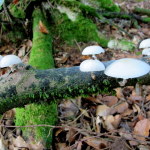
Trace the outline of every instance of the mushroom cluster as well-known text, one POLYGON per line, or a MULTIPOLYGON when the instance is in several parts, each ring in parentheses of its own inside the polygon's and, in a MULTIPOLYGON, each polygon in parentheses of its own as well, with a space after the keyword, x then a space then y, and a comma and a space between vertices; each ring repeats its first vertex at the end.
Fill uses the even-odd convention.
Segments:
POLYGON ((12 72, 15 70, 12 69, 13 65, 17 64, 22 63, 21 59, 17 56, 15 55, 8 55, 4 56, 5 57, 0 56, 0 68, 3 68, 10 67, 10 68, 12 72))
POLYGON ((96 54, 104 53, 104 49, 102 47, 98 46, 94 45, 96 46, 89 46, 85 48, 82 52, 82 55, 92 55, 92 59, 84 60, 80 65, 80 71, 84 72, 88 72, 101 71, 105 70, 105 68, 104 64, 97 59, 96 54))
POLYGON ((142 54, 142 55, 146 56, 150 56, 150 38, 148 39, 146 39, 142 41, 139 45, 139 48, 142 49, 143 49, 142 54))
MULTIPOLYGON (((119 81, 120 86, 124 86, 129 78, 136 78, 145 75, 150 72, 150 65, 144 61, 132 58, 123 58, 118 60, 112 61, 111 62, 105 69, 105 67, 103 63, 99 61, 95 55, 98 54, 103 53, 104 51, 104 49, 102 47, 98 46, 90 46, 88 47, 87 47, 83 50, 82 55, 92 55, 92 58, 94 59, 90 59, 83 61, 80 65, 80 71, 85 72, 91 72, 91 73, 95 71, 104 71, 104 74, 111 77, 117 78, 121 78, 124 80, 120 82, 119 81)), ((147 41, 142 41, 140 45, 140 48, 148 48, 148 46, 150 46, 150 39, 145 40, 147 41), (149 42, 149 45, 148 44, 149 42)))

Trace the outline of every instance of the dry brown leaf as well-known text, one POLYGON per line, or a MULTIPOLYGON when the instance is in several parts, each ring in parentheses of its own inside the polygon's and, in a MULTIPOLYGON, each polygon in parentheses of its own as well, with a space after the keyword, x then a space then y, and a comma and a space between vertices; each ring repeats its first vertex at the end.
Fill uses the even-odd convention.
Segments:
POLYGON ((138 112, 138 115, 141 111, 140 107, 136 104, 134 104, 133 106, 132 104, 133 110, 134 112, 138 112))
POLYGON ((150 101, 150 95, 149 93, 146 97, 146 101, 150 101))
POLYGON ((90 146, 96 149, 97 150, 99 150, 107 147, 107 142, 102 139, 95 138, 93 137, 88 136, 83 138, 84 142, 85 142, 90 146))
POLYGON ((105 122, 104 120, 104 128, 105 128, 110 131, 111 130, 117 129, 120 123, 121 119, 121 115, 115 115, 117 116, 109 115, 105 117, 104 118, 105 122))
POLYGON ((103 97, 101 101, 106 105, 110 107, 114 105, 118 102, 118 98, 115 96, 106 96, 104 97, 103 97))
POLYGON ((98 105, 96 111, 96 116, 100 116, 100 117, 109 115, 110 113, 110 109, 111 111, 110 107, 109 107, 105 105, 98 105))
POLYGON ((148 145, 140 145, 138 146, 139 150, 150 150, 150 146, 148 145))
POLYGON ((56 146, 56 150, 70 150, 70 148, 65 144, 67 143, 57 143, 56 146))
POLYGON ((34 142, 30 142, 29 144, 28 142, 29 148, 29 149, 34 150, 43 150, 44 148, 44 147, 39 141, 38 143, 36 142, 32 143, 34 142))
POLYGON ((103 118, 105 119, 104 123, 104 128, 108 130, 108 131, 113 130, 115 129, 113 125, 112 124, 115 120, 114 121, 114 116, 110 115, 107 116, 103 118))
POLYGON ((143 141, 145 141, 145 137, 142 136, 146 136, 149 136, 150 124, 150 120, 146 119, 145 119, 138 121, 135 126, 134 128, 134 132, 132 133, 136 134, 135 137, 137 139, 143 141), (140 135, 141 135, 141 136, 137 136, 140 135))
POLYGON ((127 99, 134 103, 137 103, 141 101, 144 101, 144 98, 141 96, 135 96, 137 95, 134 96, 132 95, 127 99))
POLYGON ((99 133, 100 133, 101 129, 100 130, 100 125, 104 123, 103 120, 104 122, 104 118, 102 117, 106 116, 105 117, 109 115, 110 114, 110 110, 111 110, 108 106, 104 105, 99 105, 96 110, 96 117, 97 115, 96 120, 96 132, 99 133))
POLYGON ((13 138, 13 142, 14 146, 19 148, 20 147, 24 147, 29 148, 29 146, 24 140, 21 136, 16 137, 18 138, 13 138))
POLYGON ((6 150, 6 147, 3 142, 3 138, 0 138, 0 150, 6 150))
POLYGON ((99 98, 95 97, 97 98, 93 97, 87 97, 86 100, 88 100, 94 103, 100 103, 101 102, 99 98))
POLYGON ((119 135, 125 139, 128 140, 132 140, 133 138, 132 134, 130 132, 123 128, 119 129, 119 135))
POLYGON ((77 146, 76 150, 81 150, 82 148, 82 142, 80 140, 77 144, 77 146))
POLYGON ((139 143, 135 141, 132 140, 130 141, 129 142, 131 146, 135 146, 139 145, 139 143))
POLYGON ((133 86, 128 86, 124 88, 123 88, 122 92, 125 97, 129 97, 131 95, 134 88, 133 86))
POLYGON ((122 88, 115 88, 114 91, 115 89, 117 98, 122 99, 120 98, 124 98, 124 96, 122 92, 122 88))
POLYGON ((111 110, 111 114, 118 113, 123 113, 127 110, 129 106, 127 102, 123 102, 117 105, 111 110))
POLYGON ((70 142, 68 143, 74 142, 77 135, 77 131, 75 131, 72 127, 69 131, 68 133, 67 131, 66 140, 70 142))
POLYGON ((79 110, 77 106, 70 100, 65 100, 67 101, 63 101, 59 106, 59 108, 61 115, 62 118, 66 118, 75 117, 79 110))
POLYGON ((114 142, 111 146, 111 150, 131 150, 128 145, 126 141, 125 140, 125 139, 116 138, 114 142))
POLYGON ((133 110, 132 109, 128 109, 123 113, 120 115, 123 116, 123 117, 131 115, 133 112, 133 110))
POLYGON ((39 24, 39 28, 40 32, 47 34, 49 33, 48 29, 46 27, 40 19, 39 24))
POLYGON ((24 44, 18 51, 18 57, 22 57, 26 55, 25 54, 26 46, 24 44))

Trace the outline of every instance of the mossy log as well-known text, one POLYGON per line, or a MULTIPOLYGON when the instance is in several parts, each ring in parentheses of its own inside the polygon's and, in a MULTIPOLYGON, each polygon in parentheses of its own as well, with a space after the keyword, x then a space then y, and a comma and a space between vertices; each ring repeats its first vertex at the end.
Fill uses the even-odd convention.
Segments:
POLYGON ((135 7, 134 12, 137 13, 145 15, 150 16, 150 9, 147 9, 135 7))
MULTIPOLYGON (((81 95, 88 95, 94 93, 100 93, 107 90, 111 90, 116 87, 119 87, 118 79, 112 78, 105 75, 103 71, 99 72, 94 72, 95 76, 95 78, 93 79, 90 72, 86 73, 79 70, 79 67, 61 68, 57 69, 41 70, 36 70, 28 66, 24 67, 9 75, 4 77, 2 76, 0 79, 1 86, 0 89, 0 113, 4 113, 6 111, 15 107, 21 107, 27 104, 35 102, 46 101, 50 102, 51 101, 65 98, 74 97, 81 95)), ((142 84, 150 84, 150 77, 148 74, 147 76, 139 78, 138 81, 142 84)), ((137 79, 131 79, 126 83, 129 85, 133 85, 137 83, 137 79)))
POLYGON ((99 13, 103 16, 107 18, 117 18, 130 20, 139 21, 146 23, 149 23, 150 22, 150 18, 148 17, 142 17, 139 15, 133 14, 135 13, 129 13, 131 14, 126 13, 122 12, 124 13, 120 12, 100 12, 99 10, 99 13))

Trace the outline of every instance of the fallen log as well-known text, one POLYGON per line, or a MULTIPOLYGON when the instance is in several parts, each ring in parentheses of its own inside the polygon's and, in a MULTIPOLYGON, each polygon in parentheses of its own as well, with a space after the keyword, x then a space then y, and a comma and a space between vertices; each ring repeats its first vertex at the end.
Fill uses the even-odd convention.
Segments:
MULTIPOLYGON (((49 102, 55 100, 72 97, 76 97, 80 95, 87 95, 95 93, 100 93, 107 90, 112 90, 116 87, 119 87, 119 79, 109 77, 105 75, 103 71, 97 72, 93 72, 95 78, 93 78, 91 72, 81 72, 78 67, 74 67, 54 69, 42 70, 36 70, 30 66, 26 66, 21 67, 16 71, 10 74, 5 75, 1 76, 0 81, 1 86, 0 89, 0 113, 3 113, 15 107, 22 107, 27 104, 36 102, 45 101, 49 102)), ((129 79, 126 85, 136 85, 137 81, 141 84, 146 84, 144 85, 150 84, 150 74, 137 79, 129 79)), ((112 61, 105 63, 106 67, 112 61)))

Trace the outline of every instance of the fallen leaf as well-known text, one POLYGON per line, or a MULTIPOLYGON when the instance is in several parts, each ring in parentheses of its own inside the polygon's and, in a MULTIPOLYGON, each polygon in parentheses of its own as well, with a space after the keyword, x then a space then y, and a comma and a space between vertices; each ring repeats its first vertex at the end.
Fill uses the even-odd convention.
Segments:
POLYGON ((124 96, 122 92, 122 88, 115 88, 114 91, 115 89, 117 98, 122 99, 120 98, 124 98, 124 96))
POLYGON ((117 105, 111 110, 111 114, 117 113, 121 113, 120 114, 125 112, 128 108, 129 106, 127 102, 124 102, 120 103, 117 105))
POLYGON ((98 105, 96 111, 96 116, 101 116, 99 117, 103 116, 106 116, 110 114, 110 107, 109 107, 105 105, 98 105))
POLYGON ((41 20, 39 22, 39 28, 40 32, 48 34, 50 32, 48 30, 41 20))
POLYGON ((14 1, 11 3, 16 4, 20 1, 18 0, 12 0, 14 1))
POLYGON ((132 104, 133 110, 134 112, 138 112, 138 115, 141 111, 140 107, 136 104, 134 104, 133 106, 132 104))
POLYGON ((29 148, 29 146, 24 140, 21 136, 16 137, 18 138, 13 138, 13 142, 14 146, 19 148, 20 147, 24 147, 29 148))
POLYGON ((141 101, 144 101, 144 98, 141 96, 135 96, 137 95, 134 96, 132 95, 127 99, 134 103, 137 103, 141 101))
POLYGON ((123 113, 120 115, 123 116, 123 117, 131 115, 133 112, 133 110, 132 109, 128 109, 123 113))
POLYGON ((145 141, 145 137, 143 136, 149 136, 150 124, 150 120, 146 119, 145 119, 138 121, 135 126, 134 129, 133 133, 136 134, 134 137, 139 140, 144 141, 145 141))
POLYGON ((122 138, 118 139, 120 138, 116 138, 114 142, 111 146, 111 150, 130 150, 131 149, 125 140, 126 139, 120 139, 122 138))
POLYGON ((118 102, 118 98, 115 96, 106 96, 102 98, 101 101, 106 105, 110 107, 114 105, 118 102))
POLYGON ((120 123, 121 119, 121 115, 115 115, 117 116, 109 115, 105 117, 104 118, 105 122, 104 120, 104 125, 105 127, 104 128, 110 131, 111 130, 117 129, 120 123))
POLYGON ((98 138, 90 137, 91 136, 87 136, 83 138, 84 142, 85 142, 90 146, 96 149, 97 150, 103 149, 107 147, 107 142, 102 139, 98 138))
POLYGON ((70 142, 68 143, 74 142, 77 135, 77 131, 75 131, 72 127, 69 131, 68 133, 67 131, 66 140, 70 142))
POLYGON ((146 101, 150 101, 150 95, 149 93, 146 97, 146 101))
POLYGON ((102 117, 107 116, 110 114, 110 110, 111 110, 108 106, 104 105, 99 105, 96 110, 96 117, 97 115, 96 120, 96 132, 99 133, 100 133, 101 129, 101 124, 105 123, 104 122, 104 118, 102 117))

